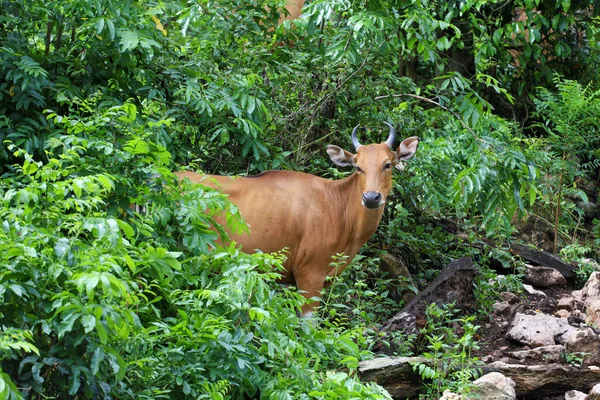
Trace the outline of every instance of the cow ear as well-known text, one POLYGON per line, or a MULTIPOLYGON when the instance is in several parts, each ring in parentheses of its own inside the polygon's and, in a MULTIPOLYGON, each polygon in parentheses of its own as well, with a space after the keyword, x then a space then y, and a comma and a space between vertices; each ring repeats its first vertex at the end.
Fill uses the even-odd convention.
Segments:
POLYGON ((399 146, 395 153, 396 155, 396 163, 395 168, 400 171, 404 171, 405 165, 404 160, 408 160, 416 153, 420 139, 420 138, 416 136, 412 136, 404 140, 399 146))
POLYGON ((354 165, 354 159, 355 155, 337 146, 333 145, 328 145, 326 150, 332 162, 336 165, 344 167, 346 166, 350 166, 354 165))
POLYGON ((413 136, 406 139, 401 143, 396 151, 397 161, 402 161, 410 159, 416 152, 419 144, 420 138, 416 136, 413 136))

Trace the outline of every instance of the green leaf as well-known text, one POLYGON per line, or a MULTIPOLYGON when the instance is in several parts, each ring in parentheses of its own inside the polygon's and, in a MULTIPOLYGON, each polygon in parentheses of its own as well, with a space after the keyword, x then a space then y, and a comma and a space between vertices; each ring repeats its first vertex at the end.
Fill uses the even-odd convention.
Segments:
POLYGON ((446 36, 442 36, 436 43, 436 48, 437 46, 438 50, 442 51, 446 50, 450 48, 450 42, 446 36))
POLYGON ((108 27, 109 33, 109 38, 112 40, 116 39, 115 38, 115 28, 114 24, 112 20, 106 20, 106 26, 108 27))
POLYGON ((134 50, 138 46, 140 41, 138 33, 134 31, 126 29, 122 29, 120 32, 120 40, 121 52, 125 52, 127 51, 134 50))
POLYGON ((529 203, 530 207, 534 205, 535 203, 537 191, 534 185, 530 185, 529 188, 529 203))
POLYGON ((100 18, 94 25, 96 28, 96 35, 100 35, 104 29, 105 25, 105 20, 102 18, 100 18))
POLYGON ((38 169, 38 163, 30 161, 31 160, 27 159, 24 161, 23 168, 23 172, 27 175, 31 175, 35 173, 38 169))
POLYGON ((106 344, 108 339, 108 336, 105 328, 101 321, 102 320, 97 319, 96 322, 96 330, 98 334, 100 341, 102 344, 106 344))
POLYGON ((81 322, 84 329, 85 333, 89 333, 90 332, 94 329, 96 322, 96 318, 92 315, 85 315, 81 318, 81 322))
POLYGON ((127 114, 126 116, 121 116, 118 118, 121 122, 130 123, 136 120, 137 109, 135 105, 131 103, 124 103, 122 107, 127 114))
POLYGON ((21 286, 16 284, 10 284, 9 287, 14 294, 20 297, 22 297, 27 294, 26 293, 25 289, 21 286))
POLYGON ((357 344, 347 335, 341 335, 338 340, 341 345, 352 354, 357 355, 359 354, 359 350, 357 344))
POLYGON ((358 368, 359 363, 358 359, 354 356, 347 356, 340 361, 341 364, 346 365, 349 369, 354 370, 358 368))
POLYGON ((100 346, 98 346, 92 355, 90 367, 93 375, 97 375, 99 371, 100 363, 104 360, 105 354, 105 353, 104 349, 100 346))
POLYGON ((82 315, 76 312, 72 313, 62 320, 57 331, 58 335, 59 340, 60 339, 67 333, 72 331, 73 330, 73 326, 76 321, 76 320, 82 315))
POLYGON ((71 375, 69 379, 69 386, 68 393, 71 395, 75 395, 78 391, 80 387, 80 379, 81 367, 74 365, 75 366, 71 366, 71 375))

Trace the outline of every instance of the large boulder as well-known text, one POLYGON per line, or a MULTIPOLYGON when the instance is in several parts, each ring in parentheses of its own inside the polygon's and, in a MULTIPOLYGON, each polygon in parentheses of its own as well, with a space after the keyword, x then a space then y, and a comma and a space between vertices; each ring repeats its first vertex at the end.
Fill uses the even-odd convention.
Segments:
POLYGON ((582 294, 583 300, 598 298, 600 297, 600 272, 593 272, 588 279, 582 290, 582 294))
POLYGON ((517 313, 507 334, 508 338, 514 341, 534 347, 549 346, 563 343, 567 335, 576 329, 570 325, 566 319, 560 318, 545 314, 541 314, 530 315, 517 313))
POLYGON ((468 397, 470 399, 499 400, 516 400, 515 382, 511 379, 498 372, 491 372, 474 381, 475 387, 468 397))
POLYGON ((584 393, 580 391, 575 390, 571 390, 566 393, 565 394, 565 400, 587 400, 588 398, 587 394, 584 393))
POLYGON ((582 368, 563 364, 546 364, 532 365, 510 364, 499 361, 497 361, 482 368, 484 373, 493 372, 499 372, 515 381, 515 390, 518 397, 526 396, 531 399, 542 398, 549 394, 556 394, 563 389, 563 393, 573 389, 587 392, 594 385, 600 381, 600 368, 591 366, 586 368, 582 368))
POLYGON ((581 292, 581 295, 584 303, 586 318, 586 323, 600 326, 600 272, 593 272, 590 276, 581 292))
POLYGON ((592 387, 592 388, 588 394, 588 400, 600 400, 600 383, 599 383, 592 387))
POLYGON ((524 282, 532 285, 536 287, 547 287, 557 285, 562 285, 566 284, 566 278, 557 270, 553 268, 542 266, 536 266, 525 264, 526 270, 524 282))
POLYGON ((565 343, 565 349, 567 357, 581 359, 584 366, 595 365, 600 365, 600 336, 594 332, 591 328, 584 328, 576 330, 569 335, 565 343))
POLYGON ((372 381, 377 383, 388 391, 393 398, 408 398, 416 395, 422 388, 421 380, 419 375, 413 371, 413 363, 427 363, 428 359, 417 357, 383 357, 360 362, 358 370, 359 375, 362 381, 372 381))

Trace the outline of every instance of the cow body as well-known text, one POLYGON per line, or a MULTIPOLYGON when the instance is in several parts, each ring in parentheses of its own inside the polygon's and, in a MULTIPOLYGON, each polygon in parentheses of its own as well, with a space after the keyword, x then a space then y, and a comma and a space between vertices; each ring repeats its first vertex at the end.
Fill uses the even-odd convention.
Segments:
MULTIPOLYGON (((275 252, 286 248, 288 252, 282 283, 296 284, 299 289, 306 291, 308 298, 318 296, 326 276, 334 276, 344 270, 345 262, 336 270, 330 265, 333 255, 340 253, 348 256, 347 263, 355 256, 360 248, 374 233, 382 216, 383 208, 369 209, 360 206, 360 189, 357 184, 357 173, 339 181, 332 181, 304 173, 288 171, 269 171, 255 177, 233 177, 198 174, 186 171, 178 174, 181 179, 189 178, 192 182, 214 187, 228 195, 230 201, 237 206, 249 228, 249 233, 230 234, 230 238, 240 244, 243 251, 250 253, 258 249, 267 253, 275 252)), ((218 218, 218 223, 225 224, 224 218, 218 218)))
POLYGON ((303 7, 306 0, 288 0, 285 5, 285 8, 288 14, 284 14, 280 17, 279 24, 281 24, 285 20, 293 20, 299 18, 302 12, 303 7))
MULTIPOLYGON (((356 164, 357 171, 348 177, 340 180, 332 181, 308 174, 290 171, 268 171, 254 177, 234 177, 211 175, 203 175, 187 171, 176 173, 180 179, 213 187, 228 195, 230 201, 237 206, 250 231, 239 234, 230 233, 230 238, 240 244, 243 251, 249 253, 259 250, 266 253, 287 249, 287 258, 281 282, 296 285, 308 299, 319 296, 327 276, 333 277, 341 273, 363 245, 375 232, 383 213, 385 200, 391 188, 391 164, 400 162, 396 152, 391 151, 389 145, 383 143, 363 146, 354 155, 335 146, 328 146, 328 152, 335 164, 342 165, 356 164), (332 267, 333 256, 342 253, 348 258, 332 267)), ((303 315, 310 314, 316 301, 303 306, 303 315)), ((418 138, 408 138, 413 140, 414 149, 408 158, 417 150, 418 138)), ((224 217, 218 217, 216 221, 225 226, 224 217)))

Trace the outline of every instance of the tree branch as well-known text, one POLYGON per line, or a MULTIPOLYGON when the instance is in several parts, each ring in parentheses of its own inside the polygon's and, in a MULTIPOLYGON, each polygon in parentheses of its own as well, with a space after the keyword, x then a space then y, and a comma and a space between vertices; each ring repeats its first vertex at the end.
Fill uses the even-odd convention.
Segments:
POLYGON ((45 56, 48 56, 49 54, 50 48, 51 38, 53 27, 53 22, 48 22, 47 25, 47 29, 45 39, 45 56))

